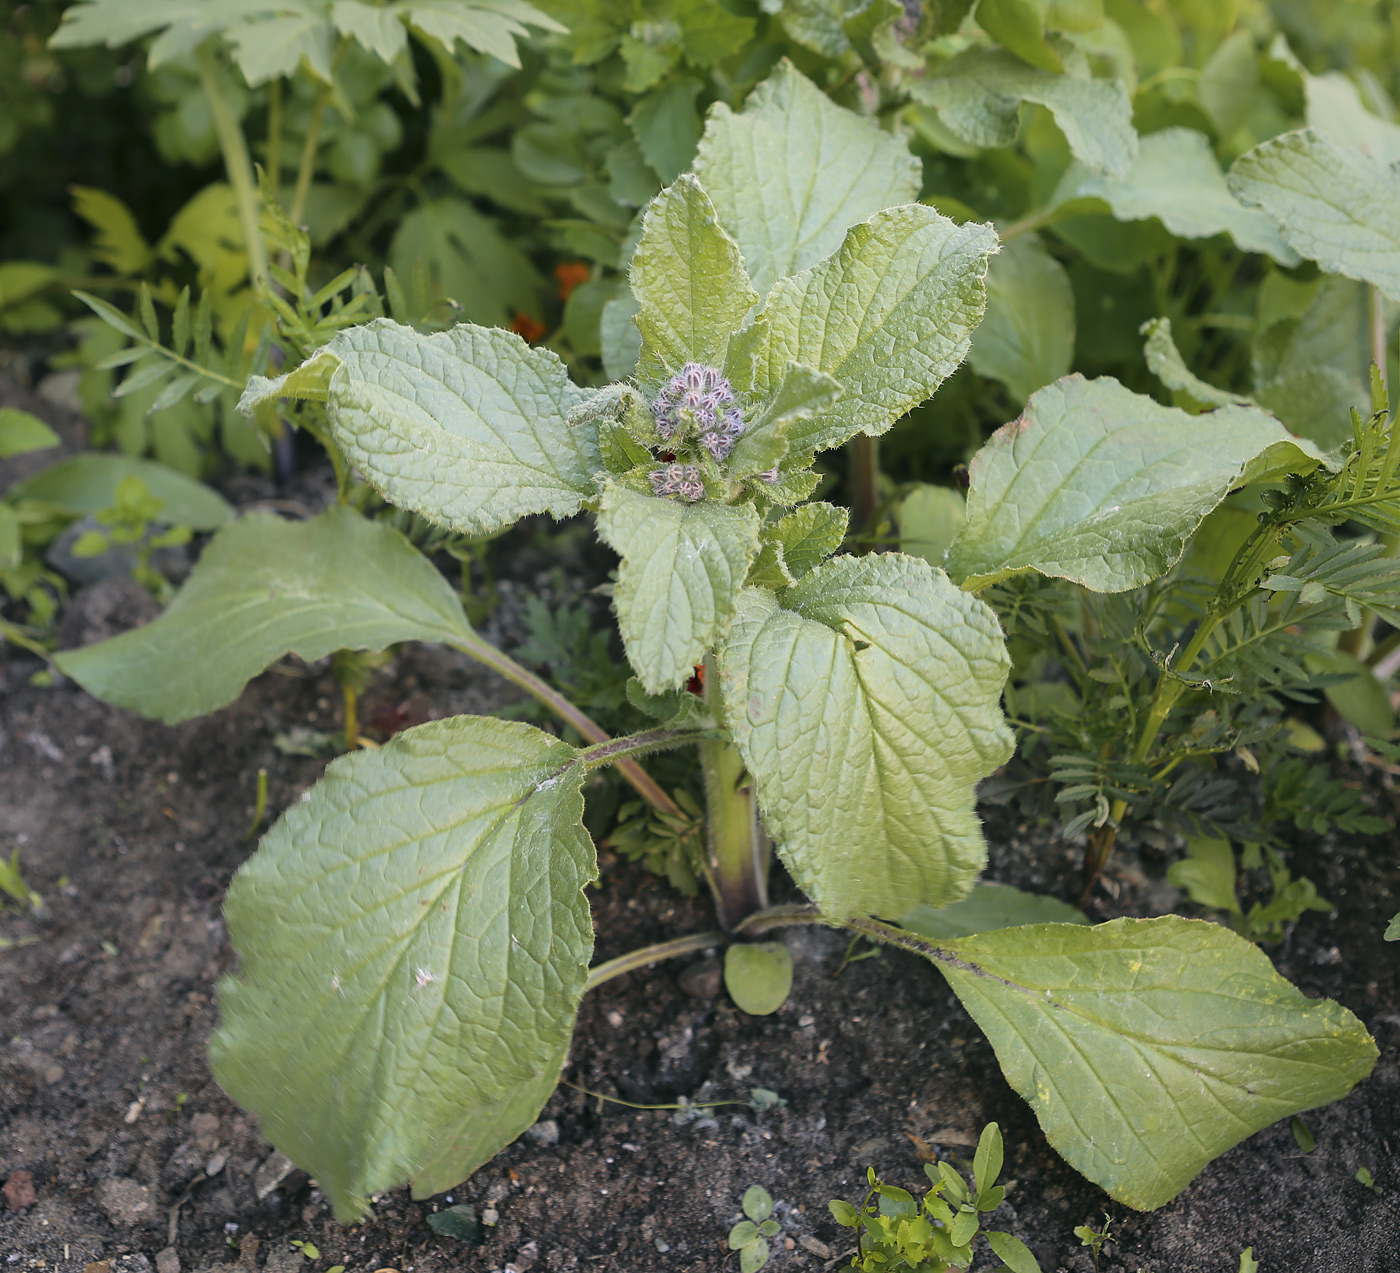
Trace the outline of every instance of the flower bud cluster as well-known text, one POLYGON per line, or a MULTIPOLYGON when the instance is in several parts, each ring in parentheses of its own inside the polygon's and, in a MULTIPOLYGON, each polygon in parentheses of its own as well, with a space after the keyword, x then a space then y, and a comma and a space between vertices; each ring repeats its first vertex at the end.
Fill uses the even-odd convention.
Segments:
POLYGON ((697 501, 704 495, 704 486, 698 466, 690 464, 672 463, 651 473, 650 477, 655 493, 660 496, 676 496, 692 502, 697 501))
POLYGON ((693 426, 696 439, 717 461, 727 457, 745 426, 742 409, 737 405, 731 384, 716 368, 690 361, 661 389, 652 406, 658 432, 663 440, 670 441, 693 426))

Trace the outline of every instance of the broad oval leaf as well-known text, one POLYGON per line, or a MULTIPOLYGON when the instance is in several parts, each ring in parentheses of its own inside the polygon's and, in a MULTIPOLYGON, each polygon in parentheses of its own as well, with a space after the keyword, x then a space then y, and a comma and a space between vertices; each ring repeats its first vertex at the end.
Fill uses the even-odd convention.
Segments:
POLYGON ((1391 300, 1400 300, 1400 175, 1379 160, 1346 145, 1340 145, 1312 128, 1278 135, 1238 158, 1229 173, 1229 188, 1241 202, 1262 208, 1278 225, 1283 240, 1302 257, 1316 262, 1323 270, 1377 285, 1391 300))
POLYGON ((473 638, 456 593, 437 570, 398 531, 337 505, 305 523, 290 522, 266 513, 251 514, 216 534, 171 605, 153 623, 105 641, 56 655, 56 666, 96 697, 170 723, 214 711, 235 699, 249 680, 289 652, 310 662, 340 649, 380 649, 405 640, 460 641, 473 638))
POLYGON ((729 628, 736 600, 758 548, 760 518, 751 504, 728 505, 706 500, 692 504, 643 494, 612 484, 604 493, 598 517, 598 533, 621 557, 614 599, 627 657, 646 691, 657 695, 679 687, 694 674, 694 668, 729 628))
POLYGON ((837 250, 846 228, 882 209, 918 199, 922 170, 904 140, 836 104, 784 58, 769 78, 752 91, 742 112, 735 113, 722 103, 713 107, 697 152, 695 170, 715 206, 721 224, 737 240, 754 287, 763 296, 777 279, 808 268, 837 250))
POLYGON ((1071 1165, 1124 1204, 1149 1211, 1171 1200, 1213 1159, 1261 1128, 1293 1114, 1339 1099, 1371 1071, 1378 1051, 1354 1014, 1330 1000, 1311 1000, 1281 977, 1258 948, 1226 929, 1205 921, 1165 916, 1153 919, 1122 919, 1091 927, 1058 923, 1005 929, 950 942, 934 962, 992 1043, 1008 1082, 1031 1104, 1050 1143, 1071 1165))
POLYGON ((1298 265, 1299 255, 1281 238, 1276 221, 1261 211, 1243 205, 1233 194, 1204 134, 1184 127, 1170 127, 1143 137, 1137 157, 1127 172, 1117 176, 1098 175, 1074 165, 1063 177, 1052 199, 1052 206, 1088 197, 1105 201, 1118 221, 1144 221, 1155 217, 1178 238, 1200 239, 1227 233, 1242 250, 1263 253, 1284 265, 1298 265))
POLYGON ((973 49, 958 55, 928 78, 911 81, 910 90, 917 100, 935 108, 944 124, 961 140, 981 148, 1007 146, 1016 140, 1021 102, 1032 102, 1048 108, 1064 135, 1074 157, 1092 171, 1111 174, 1126 173, 1138 151, 1138 139, 1132 124, 1132 104, 1123 82, 1073 74, 1057 74, 1033 67, 1003 50, 973 49))
MULTIPOLYGON (((724 974, 726 988, 737 1007, 751 1015, 769 1015, 777 1011, 787 999, 793 983, 793 961, 789 949, 780 942, 736 942, 725 951, 724 974)), ((758 1221, 766 1216, 750 1216, 758 1221)))
POLYGON ((962 361, 984 309, 987 259, 998 247, 993 227, 973 222, 960 226, 925 205, 912 204, 881 211, 848 231, 838 252, 809 270, 776 283, 754 323, 743 335, 755 355, 754 390, 759 395, 776 393, 791 363, 801 363, 834 377, 842 385, 842 398, 807 420, 795 421, 788 432, 791 455, 802 455, 835 446, 858 433, 880 435, 908 410, 928 399, 962 361))
POLYGON ((10 488, 5 497, 13 501, 28 499, 54 504, 76 515, 92 515, 114 505, 117 487, 125 477, 138 477, 152 496, 163 502, 159 520, 162 524, 181 525, 200 531, 212 530, 230 521, 236 513, 231 504, 210 487, 157 461, 108 452, 85 452, 50 465, 10 488))
POLYGON ((642 236, 632 261, 628 278, 639 307, 636 322, 642 336, 641 371, 647 377, 658 381, 693 360, 717 368, 724 365, 731 335, 738 330, 758 297, 750 284, 737 245, 720 226, 709 198, 693 176, 682 177, 654 198, 644 216, 642 236))
POLYGON ((300 368, 277 380, 252 377, 240 403, 241 410, 282 395, 325 398, 332 436, 348 458, 392 503, 467 534, 490 534, 533 512, 570 517, 593 488, 592 475, 602 467, 594 432, 567 427, 566 415, 588 395, 573 385, 562 363, 551 351, 531 347, 512 332, 466 324, 428 336, 383 318, 341 333, 300 368))
POLYGON ((239 974, 220 983, 222 1023, 210 1042, 214 1076, 232 1097, 259 1117, 261 1133, 320 1182, 344 1223, 367 1214, 369 1194, 410 1180, 418 1198, 452 1187, 530 1125, 555 1085, 565 1056, 592 949, 591 917, 581 889, 597 876, 593 846, 581 825, 583 772, 573 748, 528 725, 488 718, 458 717, 403 731, 378 751, 359 751, 335 761, 305 799, 286 812, 231 883, 225 907, 231 940, 241 958, 239 974))
POLYGON ((779 600, 763 589, 745 589, 728 639, 720 648, 721 685, 727 725, 755 781, 765 824, 794 880, 831 916, 904 914, 914 904, 945 906, 965 896, 985 861, 985 846, 974 808, 976 783, 1010 757, 1014 744, 998 706, 1010 662, 995 614, 919 558, 884 555, 834 558, 811 571, 779 600))
POLYGON ((1180 557, 1188 537, 1235 485, 1279 471, 1309 471, 1323 455, 1313 444, 1289 434, 1280 422, 1257 408, 1232 405, 1203 415, 1192 415, 1130 391, 1110 376, 1088 381, 1076 373, 1034 394, 1021 417, 998 430, 972 461, 967 523, 950 550, 949 571, 966 586, 979 587, 1027 570, 1070 580, 1099 592, 1117 592, 1144 585, 1165 573, 1180 557))

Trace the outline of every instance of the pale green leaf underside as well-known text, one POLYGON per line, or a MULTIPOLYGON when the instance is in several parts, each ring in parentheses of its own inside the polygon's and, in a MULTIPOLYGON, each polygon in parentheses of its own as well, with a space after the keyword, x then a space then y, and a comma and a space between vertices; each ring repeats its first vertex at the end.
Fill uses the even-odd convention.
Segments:
POLYGON ((803 578, 779 601, 764 589, 746 588, 719 660, 727 725, 755 781, 765 824, 794 880, 831 916, 904 914, 914 903, 945 906, 965 896, 985 862, 985 846, 974 808, 975 784, 1010 756, 1013 743, 998 706, 1009 662, 994 613, 918 558, 883 555, 833 558, 803 578))
POLYGON ((990 259, 986 280, 987 304, 985 317, 973 334, 967 360, 978 374, 1000 380, 1018 402, 1024 403, 1034 391, 1068 373, 1073 359, 1075 336, 1074 297, 1066 269, 1048 253, 1038 235, 1025 235, 1008 241, 999 253, 990 259))
MULTIPOLYGON (((383 318, 341 333, 306 364, 310 371, 335 362, 325 390, 332 436, 350 460, 391 502, 466 534, 488 534, 508 526, 526 514, 545 512, 564 518, 578 512, 582 497, 593 490, 592 475, 602 467, 594 432, 567 427, 566 414, 587 396, 572 384, 562 363, 551 351, 531 347, 512 332, 466 324, 428 336, 383 318)), ((266 399, 299 391, 296 382, 253 378, 239 406, 246 408, 266 399)))
POLYGON ((1117 177, 1096 175, 1081 166, 1072 167, 1065 175, 1052 199, 1052 205, 1082 198, 1098 198, 1108 204, 1116 220, 1139 221, 1156 217, 1175 236, 1194 240, 1227 233, 1244 251, 1265 253, 1283 265, 1297 265, 1299 257, 1280 236, 1276 221, 1261 211, 1241 204, 1232 193, 1204 134, 1182 127, 1170 127, 1143 137, 1137 157, 1129 171, 1117 177))
POLYGON ((98 698, 170 723, 216 710, 237 698, 247 681, 290 652, 310 662, 342 648, 378 650, 405 640, 454 641, 472 636, 457 596, 441 574, 396 531, 338 505, 310 521, 297 524, 266 513, 253 513, 220 531, 206 548, 191 575, 167 609, 151 624, 100 643, 56 655, 57 667, 98 698))
POLYGON ((1252 402, 1250 398, 1220 389, 1196 376, 1187 366, 1175 344, 1169 318, 1156 318, 1148 321, 1140 331, 1145 335, 1144 356, 1149 369, 1169 389, 1184 396, 1202 409, 1224 406, 1232 404, 1247 405, 1252 402))
POLYGON ((971 334, 984 313, 986 260, 998 246, 992 226, 971 223, 960 226, 925 205, 912 204, 881 211, 848 231, 838 252, 813 268, 775 283, 754 324, 741 338, 755 350, 755 394, 775 393, 791 363, 802 363, 834 377, 842 385, 841 399, 808 420, 794 423, 788 434, 793 456, 836 446, 858 433, 883 434, 903 414, 928 399, 966 356, 971 334))
POLYGON ((993 930, 1032 924, 1061 923, 1088 924, 1087 918, 1073 906, 1052 896, 1028 892, 1003 884, 980 880, 967 897, 939 910, 925 905, 914 908, 896 921, 901 928, 935 940, 959 938, 993 930))
POLYGON ((695 170, 713 202, 722 225, 738 241, 749 275, 761 296, 780 278, 801 271, 830 255, 840 244, 846 228, 882 209, 917 199, 921 182, 921 167, 902 139, 880 129, 876 123, 838 106, 785 60, 750 95, 741 114, 720 103, 713 108, 696 156, 695 170))
POLYGON ((157 520, 162 524, 186 526, 199 531, 213 530, 234 518, 235 510, 220 494, 202 483, 157 461, 110 452, 85 452, 50 465, 10 488, 6 497, 13 500, 30 499, 54 504, 78 516, 95 514, 114 505, 118 486, 125 477, 136 477, 144 483, 149 493, 163 504, 157 520))
POLYGON ((344 1223, 368 1213, 368 1195, 410 1179, 419 1198, 453 1186, 531 1124, 555 1084, 566 1052, 592 946, 591 919, 581 889, 597 875, 593 847, 581 824, 580 768, 569 769, 575 750, 531 726, 488 718, 458 717, 404 731, 378 751, 359 751, 334 762, 308 797, 285 813, 229 888, 225 912, 241 969, 220 984, 222 1024, 210 1042, 213 1071, 224 1090, 259 1117, 261 1134, 316 1178, 344 1223))
POLYGON ((927 79, 911 81, 911 91, 918 100, 936 108, 943 123, 960 139, 979 148, 1009 146, 1018 135, 1020 103, 1033 102, 1051 111, 1075 158, 1092 171, 1113 174, 1126 173, 1137 153, 1138 139, 1132 125, 1132 106, 1125 86, 1119 81, 1053 73, 1030 66, 1003 50, 974 49, 959 55, 927 79))
POLYGON ((751 504, 729 505, 706 501, 693 504, 644 495, 614 484, 605 491, 598 517, 599 536, 622 557, 613 598, 628 660, 648 693, 661 694, 678 687, 693 675, 695 667, 729 628, 738 594, 758 547, 760 520, 751 504))
POLYGON ((1168 1202, 1217 1156, 1270 1123, 1343 1097, 1373 1066, 1377 1050, 1359 1020, 1330 1000, 1311 1000, 1277 974, 1261 950, 1213 923, 1166 916, 1148 920, 1122 919, 1092 927, 1058 924, 1005 929, 948 943, 955 960, 934 961, 992 1043, 1008 1082, 1031 1104, 1050 1143, 1070 1164, 1126 1205, 1149 1210, 1168 1202))
POLYGON ((1316 262, 1324 270, 1376 285, 1393 300, 1400 300, 1400 175, 1380 161, 1309 129, 1277 136, 1239 157, 1229 172, 1229 187, 1241 202, 1259 207, 1279 224, 1281 236, 1300 256, 1316 262))
POLYGON ((724 365, 730 336, 739 329, 758 297, 750 284, 736 243, 720 226, 709 198, 694 176, 683 176, 653 199, 645 214, 642 235, 630 267, 629 280, 638 305, 636 323, 642 337, 640 364, 642 375, 659 381, 693 360, 716 368, 724 365))
POLYGON ((1281 471, 1308 471, 1322 455, 1312 443, 1292 437, 1277 420, 1254 407, 1227 406, 1205 415, 1192 415, 1131 392, 1110 376, 1088 381, 1076 373, 1034 394, 1021 417, 998 430, 972 461, 967 523, 950 550, 949 569, 953 577, 974 588, 1028 570, 1067 579, 1099 592, 1125 591, 1158 578, 1179 559, 1189 535, 1235 485, 1281 471))

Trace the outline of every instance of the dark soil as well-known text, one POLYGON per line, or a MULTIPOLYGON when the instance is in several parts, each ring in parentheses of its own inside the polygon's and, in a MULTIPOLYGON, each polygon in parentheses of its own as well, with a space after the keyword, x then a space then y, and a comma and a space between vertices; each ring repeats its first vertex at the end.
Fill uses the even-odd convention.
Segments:
MULTIPOLYGON (((1071 1229, 1110 1214, 1115 1238, 1100 1261, 1104 1273, 1234 1273, 1248 1245, 1265 1273, 1389 1273, 1400 1268, 1400 948, 1380 941, 1385 922, 1400 906, 1400 869, 1393 840, 1300 843, 1290 862, 1338 906, 1335 915, 1308 914, 1269 954, 1308 995, 1335 997, 1363 1019, 1383 1051, 1375 1072, 1343 1103, 1306 1115, 1318 1147, 1302 1155, 1286 1122, 1266 1130, 1216 1161, 1176 1201, 1150 1215, 1124 1209, 1061 1163, 1001 1076, 990 1048, 931 966, 893 950, 841 967, 845 939, 821 930, 785 929, 797 968, 793 995, 777 1015, 756 1019, 734 1009, 696 958, 619 977, 585 1000, 566 1080, 637 1104, 737 1102, 698 1110, 635 1110, 560 1087, 533 1130, 451 1194, 419 1204, 397 1189, 378 1198, 372 1219, 352 1229, 336 1224, 314 1183, 272 1151, 208 1075, 203 1044, 216 1019, 215 982, 233 963, 219 909, 230 876, 247 854, 258 769, 268 770, 273 814, 314 782, 324 762, 278 750, 293 729, 335 731, 340 697, 326 670, 289 663, 264 675, 225 712, 171 729, 96 702, 72 686, 31 687, 37 660, 0 652, 0 853, 18 849, 27 881, 48 899, 47 916, 0 916, 0 1020, 0 1269, 97 1273, 216 1269, 426 1273, 501 1270, 711 1273, 738 1268, 724 1241, 745 1188, 758 1182, 772 1193, 782 1227, 769 1267, 776 1272, 828 1269, 848 1245, 825 1206, 830 1198, 859 1199, 867 1163, 892 1182, 920 1188, 922 1146, 961 1164, 985 1121, 1002 1124, 1012 1190, 993 1222, 1029 1243, 1045 1271, 1093 1268, 1071 1229), (480 1245, 436 1234, 426 1216, 465 1201, 487 1222, 480 1245), (758 1115, 744 1104, 752 1087, 773 1089, 787 1104, 758 1115), (292 1242, 311 1242, 320 1256, 308 1262, 292 1242), (1374 1191, 1355 1181, 1360 1166, 1374 1173, 1374 1191)), ((380 672, 364 709, 407 721, 501 706, 514 692, 462 657, 413 647, 380 672)), ((600 960, 652 941, 713 926, 708 908, 605 852, 602 884, 593 894, 600 960)), ((1081 851, 988 810, 994 878, 1071 897, 1081 851)), ((1103 916, 1168 910, 1177 898, 1159 883, 1164 861, 1121 855, 1111 868, 1103 916)), ((102 584, 76 597, 64 636, 81 644, 147 616, 139 596, 123 584, 102 584)), ((1373 774, 1377 807, 1394 819, 1394 797, 1373 774)))

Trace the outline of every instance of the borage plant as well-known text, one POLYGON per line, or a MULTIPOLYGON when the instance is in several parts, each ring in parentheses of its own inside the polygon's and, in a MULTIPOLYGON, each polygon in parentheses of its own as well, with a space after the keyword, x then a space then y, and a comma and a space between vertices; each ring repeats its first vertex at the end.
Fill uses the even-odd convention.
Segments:
POLYGON ((463 534, 491 533, 527 514, 594 512, 599 535, 621 556, 613 599, 639 703, 657 726, 614 740, 470 631, 449 585, 395 531, 338 507, 299 527, 258 515, 220 533, 171 609, 150 627, 60 658, 60 667, 97 693, 170 718, 226 703, 251 674, 288 649, 307 657, 410 639, 444 640, 497 667, 597 742, 580 748, 526 724, 466 715, 429 723, 344 758, 276 825, 230 887, 226 913, 242 969, 222 987, 223 1022, 211 1045, 216 1076, 278 1147, 316 1176, 343 1219, 364 1215, 370 1194, 408 1178, 419 1197, 453 1186, 534 1121, 560 1075, 581 994, 610 975, 720 938, 685 938, 589 969, 593 937, 583 891, 597 867, 582 820, 584 779, 600 766, 620 765, 656 809, 676 812, 638 762, 656 749, 694 747, 705 780, 708 877, 731 949, 736 998, 772 1008, 790 971, 782 946, 751 941, 789 922, 839 926, 930 958, 992 1040, 1003 1068, 1066 1160, 1127 1204, 1150 1209, 1170 1200, 1212 1158, 1270 1121, 1342 1096, 1374 1063, 1372 1040, 1345 1008, 1306 999, 1235 933, 1175 916, 1101 924, 1014 922, 973 934, 947 921, 986 863, 974 789, 1013 749, 999 704, 1010 661, 997 616, 972 590, 1019 571, 1074 575, 1086 588, 1123 589, 1166 571, 1206 514, 1237 484, 1318 468, 1318 456, 1256 407, 1191 418, 1106 381, 1070 377, 1043 391, 974 464, 969 517, 945 571, 900 553, 840 556, 846 513, 811 498, 817 452, 888 428, 958 366, 982 312, 991 227, 955 223, 917 202, 918 169, 902 142, 836 107, 784 64, 741 112, 713 111, 695 166, 650 204, 630 274, 641 344, 635 377, 595 392, 573 386, 558 359, 506 332, 467 325, 429 336, 384 320, 345 331, 282 379, 250 382, 245 407, 284 397, 325 405, 327 437, 391 502, 463 534), (766 906, 768 838, 812 906, 766 906))

